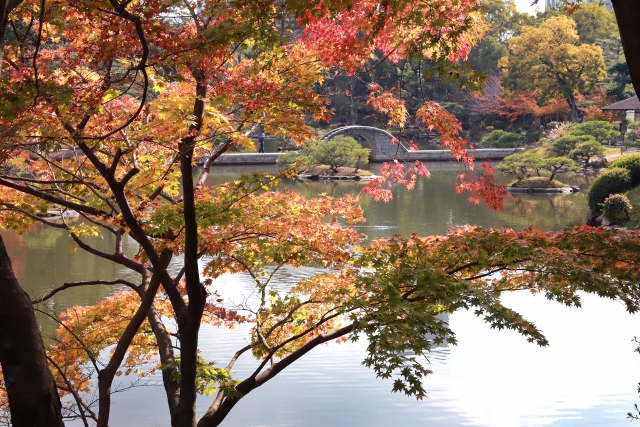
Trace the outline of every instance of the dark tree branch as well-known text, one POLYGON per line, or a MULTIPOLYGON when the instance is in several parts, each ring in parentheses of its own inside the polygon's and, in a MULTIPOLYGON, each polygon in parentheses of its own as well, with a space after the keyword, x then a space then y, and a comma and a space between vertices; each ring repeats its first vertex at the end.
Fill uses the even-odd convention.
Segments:
POLYGON ((41 222, 42 223, 53 228, 67 229, 66 225, 60 223, 56 223, 49 221, 42 217, 37 216, 30 213, 23 209, 9 203, 0 203, 0 206, 6 206, 6 209, 0 209, 1 210, 11 211, 18 212, 26 216, 35 221, 41 222))
POLYGON ((14 181, 25 182, 45 185, 50 184, 88 184, 82 181, 76 180, 44 180, 15 176, 0 175, 0 178, 7 179, 14 181))
POLYGON ((38 28, 38 33, 36 39, 35 47, 35 51, 33 57, 33 65, 32 65, 34 72, 34 84, 36 89, 36 93, 34 99, 34 105, 36 104, 40 95, 39 78, 38 74, 37 59, 41 44, 42 40, 42 31, 44 23, 45 9, 45 0, 40 0, 40 10, 38 28))
POLYGON ((69 283, 65 283, 58 287, 53 289, 46 294, 42 297, 37 299, 31 300, 31 304, 36 304, 41 303, 47 300, 52 297, 59 292, 70 288, 82 286, 99 285, 114 285, 121 284, 126 286, 138 292, 138 286, 133 283, 126 280, 120 279, 115 280, 103 280, 85 281, 69 283))
POLYGON ((126 185, 130 179, 134 177, 138 172, 139 174, 139 169, 137 168, 133 168, 129 170, 122 179, 120 183, 120 184, 122 187, 126 186, 126 185))
POLYGON ((92 207, 68 201, 65 199, 53 196, 45 192, 26 186, 18 184, 10 180, 0 178, 0 184, 24 193, 32 195, 36 197, 67 208, 73 210, 96 216, 107 216, 108 214, 101 210, 96 209, 92 207))
POLYGON ((143 264, 141 264, 125 256, 121 253, 110 254, 105 252, 100 251, 85 243, 74 233, 70 232, 69 235, 80 248, 90 253, 125 266, 143 275, 146 270, 143 264))
POLYGON ((211 406, 199 421, 196 427, 212 427, 217 426, 221 423, 231 410, 242 398, 274 377, 283 370, 319 345, 343 336, 351 332, 355 324, 351 324, 327 334, 318 335, 303 346, 264 371, 241 382, 236 388, 240 395, 235 397, 224 397, 217 407, 211 406))
MULTIPOLYGON (((82 401, 77 391, 73 386, 67 377, 65 373, 61 368, 51 357, 47 356, 48 361, 55 367, 59 374, 63 379, 67 386, 66 390, 73 396, 75 401, 78 408, 79 413, 78 414, 82 420, 85 427, 89 427, 85 413, 85 406, 82 401)), ((97 421, 97 418, 95 418, 95 413, 93 419, 97 421)))
MULTIPOLYGON (((22 0, 0 0, 0 77, 2 74, 2 65, 4 57, 5 39, 5 32, 8 21, 8 15, 17 7, 24 1, 22 0)), ((31 26, 31 22, 29 26, 31 26)))
POLYGON ((138 308, 118 341, 107 366, 98 372, 98 390, 99 396, 98 427, 108 427, 111 404, 110 397, 112 384, 118 369, 122 363, 129 347, 142 323, 145 319, 152 305, 160 285, 160 280, 156 279, 152 277, 138 308))
MULTIPOLYGON (((180 156, 180 168, 183 191, 183 214, 185 226, 184 255, 185 281, 189 304, 186 310, 182 313, 175 307, 180 335, 181 353, 180 368, 181 372, 180 389, 180 400, 173 421, 177 427, 193 426, 196 422, 195 413, 195 408, 197 393, 196 385, 198 342, 198 337, 202 316, 206 302, 206 291, 200 280, 198 240, 198 226, 196 212, 193 176, 193 158, 195 146, 195 136, 191 136, 182 139, 179 146, 180 156)), ((193 114, 196 119, 196 124, 191 129, 196 135, 201 130, 205 109, 204 99, 207 95, 207 86, 200 70, 191 70, 196 82, 196 98, 193 108, 193 114)))
POLYGON ((92 363, 96 371, 100 370, 98 366, 98 361, 96 356, 74 332, 63 322, 57 317, 48 312, 35 308, 34 310, 47 316, 53 320, 66 330, 80 345, 82 347, 92 363))
POLYGON ((153 305, 148 313, 147 317, 157 341, 159 357, 162 364, 166 366, 162 371, 162 378, 171 418, 173 418, 180 398, 180 391, 179 384, 174 378, 175 369, 167 365, 175 360, 173 344, 171 340, 171 335, 163 323, 160 315, 153 305))

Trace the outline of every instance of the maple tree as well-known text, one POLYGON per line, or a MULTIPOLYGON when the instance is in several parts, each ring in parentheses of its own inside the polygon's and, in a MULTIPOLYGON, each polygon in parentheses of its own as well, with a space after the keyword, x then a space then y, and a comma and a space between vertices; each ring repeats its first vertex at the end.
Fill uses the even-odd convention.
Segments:
MULTIPOLYGON (((407 1, 233 3, 173 1, 136 2, 110 0, 79 4, 67 1, 3 3, 3 31, 9 22, 14 37, 3 49, 2 76, 0 80, 0 128, 3 168, 0 178, 3 227, 24 231, 35 221, 67 231, 78 247, 138 273, 141 283, 109 282, 130 287, 136 296, 124 323, 108 328, 119 335, 99 342, 113 346, 107 365, 99 366, 89 338, 79 333, 72 346, 81 346, 78 363, 90 361, 97 376, 98 407, 95 411, 81 401, 89 374, 66 375, 54 348, 49 357, 60 389, 72 395, 78 417, 94 420, 98 426, 108 426, 113 382, 121 367, 141 361, 132 349, 152 339, 157 349, 173 426, 194 426, 199 369, 198 336, 201 323, 213 318, 231 322, 237 317, 208 300, 206 284, 201 283, 198 262, 203 256, 215 256, 235 240, 257 238, 260 250, 273 249, 268 261, 286 264, 317 262, 316 250, 340 260, 340 251, 311 247, 311 235, 289 236, 252 231, 250 205, 236 211, 240 202, 254 201, 256 191, 264 191, 276 178, 259 175, 236 186, 208 188, 204 184, 214 161, 231 147, 253 148, 248 134, 256 128, 301 142, 312 135, 305 116, 326 117, 325 101, 313 87, 323 80, 323 71, 336 66, 353 73, 377 50, 392 62, 418 54, 455 68, 483 30, 476 1, 464 1, 445 7, 433 0, 417 6, 407 1), (165 295, 178 328, 180 355, 176 357, 172 335, 163 322, 159 295, 165 295), (52 209, 76 211, 84 220, 78 224, 52 222, 38 215, 52 209), (102 252, 83 241, 84 236, 110 233, 116 241, 113 253, 102 252), (124 255, 121 242, 129 237, 141 246, 135 258, 124 255), (184 258, 182 272, 172 277, 166 267, 179 253, 184 258), (302 36, 290 42, 282 34, 291 29, 292 17, 302 36), (226 237, 218 227, 232 224, 240 229, 237 236, 226 237), (192 181, 196 158, 205 162, 198 180, 192 181), (152 338, 138 335, 146 321, 153 332, 152 338), (276 237, 277 245, 262 240, 276 237)), ((474 165, 457 130, 457 123, 435 106, 428 106, 424 116, 445 130, 456 156, 474 165)), ((285 195, 298 203, 286 210, 298 216, 285 231, 319 230, 310 226, 310 211, 299 198, 285 195)), ((217 426, 231 407, 222 393, 200 424, 217 426)), ((316 211, 337 215, 355 209, 349 201, 331 203, 322 200, 316 211)), ((307 351, 318 343, 311 338, 323 330, 319 325, 291 341, 307 351)), ((380 92, 372 102, 393 118, 402 104, 389 102, 388 96, 380 92)), ((487 188, 469 178, 461 186, 496 199, 501 187, 487 188)), ((332 246, 353 244, 353 232, 331 229, 332 246)), ((382 180, 411 182, 398 168, 382 180)), ((58 290, 106 282, 100 278, 90 282, 67 284, 58 290)), ((211 277, 238 266, 230 263, 211 270, 211 277)), ((262 341, 269 354, 272 327, 262 341)), ((427 173, 423 165, 414 165, 410 172, 427 173)), ((260 218, 270 215, 252 204, 260 218)), ((290 327, 287 316, 280 326, 290 327)), ((280 356, 286 350, 273 346, 280 356)))
POLYGON ((486 114, 494 114, 505 118, 512 123, 521 120, 522 122, 531 124, 535 118, 548 117, 552 117, 565 114, 570 110, 564 100, 556 98, 546 99, 540 96, 535 88, 530 88, 531 90, 527 92, 511 91, 502 87, 502 83, 498 75, 491 75, 487 80, 483 88, 482 93, 476 94, 469 98, 469 107, 472 114, 479 116, 483 116, 486 114))
MULTIPOLYGON (((358 199, 322 197, 308 200, 294 193, 273 191, 279 177, 260 174, 216 187, 204 185, 215 160, 232 147, 254 148, 248 135, 257 128, 301 142, 313 135, 304 117, 326 117, 326 102, 314 89, 329 68, 357 72, 376 51, 392 62, 420 55, 439 63, 442 71, 455 70, 484 29, 475 1, 369 1, 201 2, 100 0, 85 2, 29 0, 5 13, 16 36, 4 49, 0 87, 0 145, 3 162, 0 177, 0 226, 23 232, 36 222, 66 231, 78 248, 135 272, 140 281, 103 279, 63 284, 35 302, 77 286, 108 284, 128 289, 91 307, 75 307, 59 316, 58 341, 46 353, 59 391, 66 397, 64 413, 106 427, 109 423, 114 378, 123 374, 146 375, 141 366, 159 366, 172 426, 218 426, 241 399, 323 342, 365 336, 369 343, 365 364, 381 377, 395 376, 394 390, 423 398, 422 377, 429 372, 417 359, 435 343, 456 341, 452 331, 435 315, 460 309, 473 309, 493 327, 515 329, 540 345, 547 342, 535 326, 499 302, 500 292, 517 289, 541 292, 566 304, 579 304, 578 290, 624 300, 630 312, 638 310, 638 234, 585 228, 546 234, 535 231, 485 230, 469 227, 452 230, 447 236, 396 238, 369 243, 348 225, 363 221, 358 199), (200 325, 230 326, 251 323, 249 342, 224 365, 214 365, 197 354, 200 325), (256 300, 236 307, 215 293, 210 282, 224 273, 247 273, 255 284, 256 300), (319 265, 330 269, 282 291, 273 287, 272 278, 285 266, 319 265), (235 378, 231 369, 244 354, 259 360, 258 368, 246 378, 235 378), (88 245, 85 236, 106 234, 114 239, 113 253, 88 245), (82 221, 54 221, 38 215, 55 208, 62 213, 74 210, 82 221), (196 421, 196 395, 213 394, 204 417, 196 421), (123 239, 132 239, 140 248, 132 257, 123 252, 123 239), (97 391, 97 408, 85 398, 94 387, 97 391), (195 161, 203 160, 202 173, 194 180, 195 161), (290 41, 282 34, 296 30, 302 36, 290 41)), ((436 128, 456 159, 474 167, 457 119, 436 102, 426 102, 416 114, 426 127, 436 128)), ((491 165, 483 164, 480 175, 462 174, 456 190, 473 192, 474 201, 500 208, 504 189, 493 181, 491 165)), ((366 189, 376 199, 389 199, 388 184, 401 183, 411 188, 427 170, 419 161, 408 168, 395 161, 384 166, 383 175, 366 189)), ((371 104, 401 127, 406 119, 403 103, 384 91, 372 90, 371 104)))

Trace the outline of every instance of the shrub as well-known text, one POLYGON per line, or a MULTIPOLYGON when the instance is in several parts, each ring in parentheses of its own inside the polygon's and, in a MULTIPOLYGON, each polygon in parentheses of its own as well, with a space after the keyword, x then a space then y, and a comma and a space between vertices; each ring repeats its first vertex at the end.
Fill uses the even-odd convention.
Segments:
MULTIPOLYGON (((459 121, 464 121, 466 114, 464 106, 454 102, 442 102, 441 104, 443 108, 445 108, 449 113, 454 114, 459 121)), ((422 102, 419 103, 422 104, 422 102)))
POLYGON ((637 130, 631 130, 625 133, 624 139, 625 145, 629 146, 629 143, 633 143, 637 142, 640 138, 640 135, 637 130))
POLYGON ((607 141, 613 136, 617 135, 619 133, 613 129, 613 125, 611 123, 604 121, 589 121, 583 123, 575 124, 572 130, 571 129, 571 134, 578 135, 589 135, 594 137, 598 141, 602 143, 607 141))
POLYGON ((543 160, 533 151, 523 151, 525 152, 515 153, 505 157, 496 167, 496 169, 508 175, 515 176, 518 182, 531 177, 534 173, 538 173, 539 169, 543 167, 543 160))
POLYGON ((534 131, 528 132, 526 136, 525 137, 525 142, 528 144, 532 144, 530 143, 537 142, 542 137, 546 134, 545 133, 544 131, 537 130, 539 131, 534 131))
POLYGON ((303 162, 306 157, 297 151, 286 151, 277 158, 277 164, 283 166, 288 167, 292 166, 295 162, 303 162))
POLYGON ((492 132, 486 135, 482 138, 481 143, 482 145, 491 146, 495 146, 498 142, 500 138, 501 137, 507 133, 501 130, 493 130, 492 132))
POLYGON ((630 130, 637 131, 635 130, 640 130, 640 121, 628 121, 627 124, 627 129, 630 130))
POLYGON ((566 156, 580 144, 586 142, 596 142, 595 138, 589 135, 577 135, 569 134, 558 138, 554 141, 552 145, 552 149, 554 153, 560 156, 566 156))
POLYGON ((339 167, 352 167, 356 169, 368 163, 369 155, 369 150, 361 146, 354 138, 341 135, 333 138, 327 142, 319 141, 310 141, 304 144, 299 151, 291 151, 284 153, 278 157, 277 164, 289 167, 296 164, 298 170, 311 169, 317 166, 324 165, 328 166, 336 175, 339 167))
POLYGON ((558 139, 569 134, 570 131, 573 127, 573 123, 567 123, 551 122, 557 124, 557 126, 549 128, 545 135, 542 136, 540 140, 540 144, 547 147, 547 149, 551 149, 551 145, 558 139))
POLYGON ((583 162, 584 168, 588 167, 589 159, 592 157, 602 157, 604 154, 604 148, 601 143, 594 140, 589 140, 579 144, 570 152, 570 156, 576 161, 583 162))
POLYGON ((626 169, 630 172, 631 176, 631 185, 634 187, 640 184, 640 153, 636 154, 625 156, 615 161, 610 164, 609 168, 622 168, 626 169))
POLYGON ((498 148, 508 148, 521 146, 523 142, 523 138, 522 135, 514 133, 509 133, 502 130, 495 130, 488 135, 487 135, 481 140, 481 144, 485 146, 493 147, 498 148))
POLYGON ((333 138, 326 142, 319 142, 311 144, 306 159, 306 165, 309 167, 320 165, 328 165, 334 173, 338 173, 338 167, 351 167, 358 168, 363 165, 368 163, 369 154, 369 150, 362 147, 354 138, 340 135, 333 138))
POLYGON ((592 212, 600 212, 602 205, 607 197, 613 194, 623 193, 631 188, 631 174, 627 169, 619 168, 609 168, 599 175, 595 180, 588 193, 588 203, 589 207, 592 212))
POLYGON ((505 148, 518 147, 523 145, 523 141, 524 139, 522 135, 515 133, 508 133, 500 138, 498 142, 498 148, 505 148))
POLYGON ((541 168, 547 170, 551 173, 549 180, 552 181, 557 173, 562 173, 571 172, 575 171, 579 169, 574 164, 574 160, 567 157, 553 157, 551 158, 542 159, 541 168))
POLYGON ((640 148, 640 141, 638 140, 633 141, 625 142, 625 147, 627 147, 640 148))
POLYGON ((632 206, 628 198, 622 194, 613 194, 606 198, 603 204, 603 215, 612 223, 618 224, 630 219, 630 211, 632 210, 632 206))

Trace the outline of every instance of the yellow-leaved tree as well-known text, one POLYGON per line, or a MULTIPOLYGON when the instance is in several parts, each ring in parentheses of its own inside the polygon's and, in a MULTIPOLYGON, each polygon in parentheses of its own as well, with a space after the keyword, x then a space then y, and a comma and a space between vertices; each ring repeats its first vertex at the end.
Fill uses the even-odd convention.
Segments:
POLYGON ((575 21, 565 16, 560 15, 549 18, 538 27, 523 27, 521 33, 509 40, 509 55, 501 59, 499 64, 503 72, 503 86, 517 92, 538 92, 541 102, 558 96, 565 99, 571 109, 571 119, 574 123, 579 120, 579 113, 576 99, 576 95, 590 92, 596 88, 596 84, 606 78, 606 69, 601 47, 593 44, 580 44, 575 21))

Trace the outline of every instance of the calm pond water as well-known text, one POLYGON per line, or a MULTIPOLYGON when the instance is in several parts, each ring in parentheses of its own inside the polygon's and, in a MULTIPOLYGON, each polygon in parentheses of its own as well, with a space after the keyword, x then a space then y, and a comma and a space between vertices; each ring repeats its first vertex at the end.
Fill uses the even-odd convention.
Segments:
MULTIPOLYGON (((364 343, 330 344, 315 350, 239 403, 223 425, 240 427, 261 426, 534 426, 627 426, 625 415, 639 399, 636 392, 640 374, 640 356, 633 352, 632 339, 638 332, 636 319, 626 313, 620 303, 585 296, 582 309, 570 309, 524 293, 513 293, 504 297, 505 304, 519 311, 541 328, 551 343, 549 347, 539 348, 512 332, 491 330, 471 313, 457 312, 450 317, 450 323, 458 338, 458 346, 437 348, 429 359, 433 373, 425 382, 429 397, 422 401, 391 393, 391 381, 376 379, 372 372, 360 364, 364 356, 364 343)), ((451 226, 466 224, 520 228, 533 226, 547 231, 584 223, 587 214, 585 192, 574 195, 536 196, 529 195, 507 196, 504 211, 494 212, 483 206, 475 206, 453 191, 453 182, 462 169, 458 164, 438 163, 428 165, 433 177, 419 180, 415 190, 394 189, 394 201, 386 204, 373 202, 364 196, 362 204, 368 221, 357 228, 371 238, 416 233, 424 235, 444 233, 451 226)), ((40 296, 52 287, 68 281, 127 276, 126 272, 79 251, 68 253, 70 240, 58 231, 38 228, 23 236, 3 232, 19 280, 32 296, 40 296)), ((168 412, 161 387, 145 387, 115 396, 111 426, 168 426, 168 412)), ((206 327, 202 330, 201 349, 205 357, 223 364, 245 341, 247 326, 231 331, 206 327)), ((96 286, 77 289, 53 298, 47 305, 56 312, 74 305, 91 304, 114 293, 114 288, 96 286)), ((287 182, 286 186, 309 197, 324 192, 331 195, 358 194, 364 185, 360 183, 321 183, 287 182)), ((240 298, 251 293, 252 282, 242 275, 221 277, 214 285, 226 299, 240 298)), ((284 289, 299 279, 317 273, 317 268, 284 269, 277 285, 284 289)), ((255 167, 220 167, 213 170, 212 183, 232 180, 240 174, 256 171, 255 167)), ((239 378, 250 372, 255 365, 251 359, 241 359, 236 366, 239 378)), ((593 177, 573 177, 571 183, 586 189, 593 177)), ((199 411, 203 412, 212 399, 204 397, 199 400, 199 411)), ((93 241, 106 249, 112 243, 106 238, 93 241)), ((54 325, 43 318, 43 330, 48 334, 54 325)), ((127 251, 133 252, 137 249, 130 242, 127 251)))

